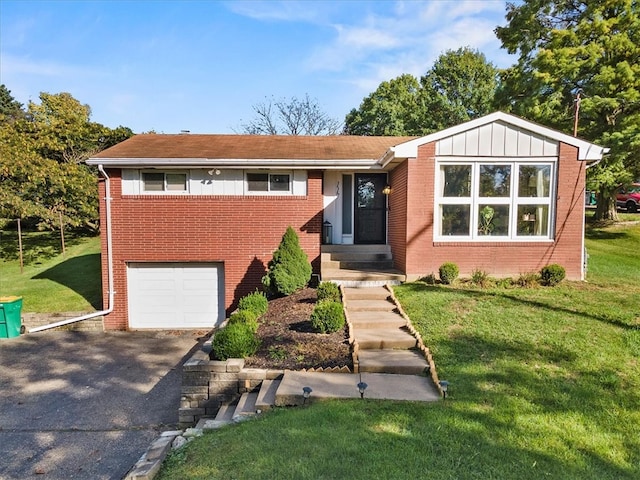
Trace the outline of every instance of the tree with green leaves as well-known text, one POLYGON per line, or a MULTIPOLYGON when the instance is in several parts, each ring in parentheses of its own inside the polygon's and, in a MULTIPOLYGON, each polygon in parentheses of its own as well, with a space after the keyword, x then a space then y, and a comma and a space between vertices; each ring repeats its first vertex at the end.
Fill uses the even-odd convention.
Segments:
POLYGON ((609 156, 588 170, 588 181, 590 188, 598 191, 596 218, 603 220, 617 220, 614 192, 617 186, 640 176, 640 6, 637 0, 600 0, 578 1, 554 0, 526 0, 517 4, 507 4, 507 26, 496 28, 496 34, 508 51, 519 55, 517 64, 503 72, 498 98, 502 109, 573 134, 576 106, 579 101, 577 136, 611 149, 609 156))
POLYGON ((90 121, 90 107, 81 104, 68 93, 55 94, 41 93, 40 104, 30 102, 25 112, 12 122, 0 122, 0 220, 23 219, 28 224, 43 229, 59 228, 61 220, 64 225, 80 229, 97 230, 98 224, 96 170, 83 162, 90 156, 132 135, 131 130, 121 126, 114 130, 90 121))
POLYGON ((467 47, 456 50, 449 50, 439 56, 434 64, 420 80, 409 74, 404 74, 392 80, 382 82, 377 89, 363 100, 358 109, 353 109, 347 114, 345 122, 345 133, 357 135, 425 135, 490 113, 494 107, 494 96, 498 83, 498 71, 481 52, 467 47))
POLYGON ((14 98, 4 84, 0 84, 0 123, 3 123, 16 120, 24 116, 23 105, 14 98))
POLYGON ((345 133, 351 135, 385 136, 420 135, 424 130, 421 121, 424 114, 419 81, 412 75, 404 74, 396 78, 382 82, 374 92, 364 98, 358 109, 352 109, 347 115, 345 121, 345 133))

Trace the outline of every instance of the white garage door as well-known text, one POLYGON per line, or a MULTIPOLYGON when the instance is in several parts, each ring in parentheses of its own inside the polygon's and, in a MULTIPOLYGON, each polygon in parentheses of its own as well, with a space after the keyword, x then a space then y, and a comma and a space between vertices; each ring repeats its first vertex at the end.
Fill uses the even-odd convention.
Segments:
POLYGON ((127 271, 129 312, 129 327, 133 329, 167 329, 210 328, 224 320, 224 284, 222 264, 202 263, 129 263, 127 271))

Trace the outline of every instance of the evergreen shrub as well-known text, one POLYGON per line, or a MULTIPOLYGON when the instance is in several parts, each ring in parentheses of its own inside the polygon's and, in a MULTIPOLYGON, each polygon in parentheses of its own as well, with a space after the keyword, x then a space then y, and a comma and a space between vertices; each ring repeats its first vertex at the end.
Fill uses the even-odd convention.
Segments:
POLYGON ((272 260, 269 261, 267 274, 262 279, 263 284, 269 293, 273 295, 289 295, 306 286, 311 278, 312 268, 305 253, 300 246, 298 236, 291 226, 289 226, 283 236, 278 248, 274 252, 272 260))
POLYGON ((540 274, 541 280, 544 285, 550 286, 554 286, 558 284, 565 278, 566 274, 565 269, 561 265, 555 264, 551 264, 546 266, 541 269, 540 274))
POLYGON ((268 309, 268 301, 265 295, 261 292, 256 291, 241 298, 238 303, 238 310, 247 310, 255 313, 257 318, 258 318, 266 313, 268 309))
POLYGON ((258 317, 256 313, 250 310, 244 310, 240 309, 230 315, 229 320, 229 324, 241 323, 250 326, 254 332, 257 332, 259 325, 257 319, 258 317))
POLYGON ((215 334, 212 343, 212 352, 214 360, 226 360, 230 358, 245 358, 254 355, 259 347, 260 341, 251 325, 237 321, 233 323, 230 322, 227 326, 215 334))
POLYGON ((458 266, 454 263, 450 262, 446 262, 439 267, 439 275, 440 279, 443 284, 452 284, 457 278, 459 274, 459 270, 458 266))
POLYGON ((325 301, 341 302, 341 297, 340 290, 338 285, 332 282, 325 282, 320 283, 317 288, 317 298, 318 302, 325 301))
POLYGON ((345 318, 342 304, 337 302, 329 301, 324 301, 317 304, 316 305, 311 315, 310 320, 314 330, 321 333, 329 333, 336 332, 345 326, 345 318))

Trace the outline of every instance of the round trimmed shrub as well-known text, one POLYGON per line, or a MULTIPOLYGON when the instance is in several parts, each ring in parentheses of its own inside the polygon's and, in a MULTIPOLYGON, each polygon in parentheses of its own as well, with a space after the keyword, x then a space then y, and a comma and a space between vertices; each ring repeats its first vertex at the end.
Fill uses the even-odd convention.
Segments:
POLYGON ((325 282, 320 283, 317 288, 317 298, 319 302, 326 301, 341 302, 341 297, 340 290, 338 285, 332 282, 325 282))
POLYGON ((256 313, 250 310, 238 310, 229 316, 229 324, 241 323, 242 324, 249 325, 253 329, 254 333, 257 332, 259 326, 256 313))
POLYGON ((566 274, 565 269, 561 265, 555 264, 551 264, 546 266, 541 269, 540 274, 541 280, 544 285, 550 286, 554 286, 558 284, 565 278, 566 274))
POLYGON ((336 332, 345 326, 345 318, 342 304, 337 302, 329 301, 324 301, 317 304, 316 305, 310 317, 311 324, 314 330, 321 333, 329 333, 336 332))
POLYGON ((226 360, 229 358, 245 358, 255 354, 259 347, 260 341, 251 325, 239 322, 230 323, 223 329, 217 332, 214 337, 212 343, 212 350, 213 358, 217 360, 226 360))
POLYGON ((264 293, 256 291, 241 298, 238 303, 238 310, 247 310, 255 313, 257 318, 258 318, 266 313, 268 309, 268 301, 264 293))
POLYGON ((454 263, 450 262, 446 262, 439 267, 439 275, 440 279, 443 284, 452 284, 457 278, 459 274, 459 270, 458 266, 454 263))

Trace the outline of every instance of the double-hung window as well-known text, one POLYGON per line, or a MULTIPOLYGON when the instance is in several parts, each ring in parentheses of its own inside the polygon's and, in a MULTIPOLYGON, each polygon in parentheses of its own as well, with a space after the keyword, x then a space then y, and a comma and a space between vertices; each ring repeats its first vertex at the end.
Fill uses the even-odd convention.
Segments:
POLYGON ((551 228, 553 172, 554 163, 548 162, 534 162, 508 161, 502 162, 488 161, 486 162, 440 162, 438 169, 439 174, 436 184, 436 236, 443 240, 499 240, 548 239, 552 238, 551 228))
POLYGON ((186 193, 188 190, 187 177, 187 173, 159 172, 142 172, 142 179, 143 191, 146 193, 156 193, 160 192, 173 193, 186 193))
POLYGON ((246 175, 247 192, 257 194, 263 193, 266 194, 272 192, 276 194, 290 193, 292 191, 291 184, 291 173, 256 173, 248 172, 246 175))

